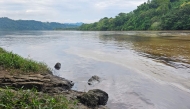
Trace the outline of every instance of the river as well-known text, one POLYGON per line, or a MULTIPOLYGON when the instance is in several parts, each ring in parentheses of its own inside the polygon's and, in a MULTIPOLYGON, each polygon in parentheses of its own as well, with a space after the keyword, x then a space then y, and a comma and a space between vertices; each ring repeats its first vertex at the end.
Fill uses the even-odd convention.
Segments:
POLYGON ((68 79, 74 81, 75 84, 73 88, 74 90, 85 91, 98 88, 106 91, 109 95, 109 99, 107 106, 112 109, 190 109, 190 31, 136 31, 120 32, 110 31, 106 32, 90 31, 0 31, 0 47, 27 58, 46 63, 52 70, 54 74, 68 79), (101 82, 98 84, 90 86, 87 83, 88 79, 95 74, 101 77, 101 82), (53 68, 56 62, 60 62, 62 64, 62 68, 58 71, 53 68))

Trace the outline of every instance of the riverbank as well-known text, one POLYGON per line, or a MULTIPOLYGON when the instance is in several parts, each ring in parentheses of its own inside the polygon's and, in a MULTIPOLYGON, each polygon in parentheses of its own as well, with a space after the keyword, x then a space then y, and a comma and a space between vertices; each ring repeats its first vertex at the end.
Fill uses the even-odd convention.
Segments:
POLYGON ((0 104, 1 102, 0 108, 44 108, 46 107, 71 109, 72 108, 86 109, 91 108, 97 108, 104 109, 108 107, 102 106, 99 105, 105 105, 108 99, 108 95, 104 94, 104 92, 100 90, 92 90, 86 93, 87 92, 80 92, 72 90, 71 89, 74 84, 73 82, 61 77, 55 76, 52 74, 50 69, 45 64, 36 62, 32 60, 28 59, 25 59, 16 54, 11 53, 6 51, 1 48, 0 49, 0 104))

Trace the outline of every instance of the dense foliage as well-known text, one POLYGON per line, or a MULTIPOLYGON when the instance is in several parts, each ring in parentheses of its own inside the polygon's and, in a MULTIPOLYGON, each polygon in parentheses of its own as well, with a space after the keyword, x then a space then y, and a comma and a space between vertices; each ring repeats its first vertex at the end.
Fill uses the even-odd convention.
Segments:
POLYGON ((143 4, 139 6, 133 11, 129 13, 120 13, 114 18, 108 18, 106 17, 101 19, 97 22, 90 24, 84 24, 78 29, 83 30, 90 30, 105 31, 110 30, 108 31, 115 30, 120 30, 118 31, 127 30, 189 30, 190 28, 190 0, 149 0, 143 4))
POLYGON ((71 28, 75 28, 79 27, 82 23, 67 23, 63 24, 54 22, 43 22, 31 20, 13 20, 6 17, 2 17, 4 18, 0 18, 0 30, 51 30, 60 29, 71 28))

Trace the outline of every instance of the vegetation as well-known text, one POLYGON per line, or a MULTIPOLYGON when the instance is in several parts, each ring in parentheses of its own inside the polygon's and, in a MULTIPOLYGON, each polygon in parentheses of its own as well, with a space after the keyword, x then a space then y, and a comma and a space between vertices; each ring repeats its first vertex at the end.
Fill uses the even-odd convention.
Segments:
POLYGON ((6 17, 2 17, 4 18, 0 18, 0 30, 50 30, 61 29, 72 28, 76 28, 80 26, 81 26, 82 23, 67 23, 63 24, 54 22, 43 22, 31 20, 12 20, 6 17))
POLYGON ((78 101, 70 101, 66 99, 63 95, 57 95, 51 96, 47 94, 37 92, 35 89, 27 90, 23 90, 21 89, 17 91, 15 91, 11 89, 7 88, 8 89, 0 89, 0 108, 3 109, 4 108, 9 109, 41 109, 72 109, 76 106, 77 102, 78 101))
POLYGON ((114 18, 109 18, 105 17, 101 19, 97 22, 90 24, 84 24, 78 29, 81 30, 88 30, 107 31, 116 30, 120 31, 127 30, 189 30, 190 28, 190 0, 148 0, 148 1, 144 3, 139 6, 133 11, 129 13, 120 13, 114 18))
POLYGON ((0 49, 0 67, 2 67, 6 69, 14 70, 16 73, 17 69, 19 72, 30 73, 28 72, 32 73, 30 72, 47 73, 49 70, 49 68, 43 63, 36 62, 32 60, 23 58, 20 56, 11 52, 8 52, 4 50, 1 47, 0 49))

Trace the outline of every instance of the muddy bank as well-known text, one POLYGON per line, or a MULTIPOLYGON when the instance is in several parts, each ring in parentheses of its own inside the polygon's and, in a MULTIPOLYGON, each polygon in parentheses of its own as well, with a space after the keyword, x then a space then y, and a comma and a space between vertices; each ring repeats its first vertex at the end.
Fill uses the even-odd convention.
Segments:
POLYGON ((107 109, 107 107, 105 106, 108 100, 108 94, 105 92, 98 89, 92 90, 88 92, 82 92, 71 90, 71 89, 74 84, 72 81, 56 76, 53 75, 49 73, 45 74, 11 74, 10 71, 8 71, 4 69, 1 68, 0 71, 0 86, 1 88, 5 88, 6 86, 11 88, 18 89, 22 88, 25 89, 30 89, 35 88, 40 92, 49 94, 53 96, 54 95, 63 95, 69 100, 77 100, 79 101, 77 105, 76 104, 76 108, 83 109, 91 109, 89 108, 98 109, 107 109))

